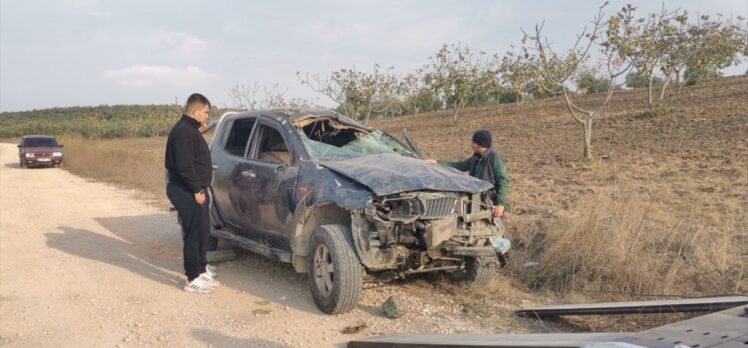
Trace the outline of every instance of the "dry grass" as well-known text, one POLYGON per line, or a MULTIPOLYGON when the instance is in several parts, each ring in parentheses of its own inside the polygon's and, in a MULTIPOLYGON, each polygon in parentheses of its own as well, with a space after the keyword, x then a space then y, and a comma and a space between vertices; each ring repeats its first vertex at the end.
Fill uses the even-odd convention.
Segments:
POLYGON ((95 140, 66 136, 58 138, 60 143, 65 145, 65 157, 63 168, 77 175, 87 178, 116 184, 128 188, 141 190, 147 195, 147 199, 154 200, 160 205, 166 206, 164 175, 164 154, 166 138, 139 138, 110 140, 106 139, 99 139, 95 140))
POLYGON ((695 213, 682 217, 676 217, 664 206, 641 200, 637 194, 625 192, 612 195, 593 195, 580 204, 576 216, 564 219, 547 230, 544 235, 534 235, 534 243, 527 242, 529 255, 534 255, 540 262, 538 267, 527 272, 516 262, 513 272, 532 287, 566 291, 573 289, 654 295, 671 294, 685 294, 694 296, 748 291, 742 281, 745 264, 744 254, 746 246, 744 216, 734 216, 720 224, 715 224, 695 213))

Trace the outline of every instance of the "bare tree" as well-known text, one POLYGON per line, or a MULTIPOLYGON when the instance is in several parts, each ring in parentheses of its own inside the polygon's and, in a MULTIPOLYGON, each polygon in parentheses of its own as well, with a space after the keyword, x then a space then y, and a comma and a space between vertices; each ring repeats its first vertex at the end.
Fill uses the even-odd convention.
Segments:
POLYGON ((608 4, 607 2, 600 7, 589 29, 585 27, 577 37, 575 44, 567 51, 562 54, 557 53, 543 34, 543 24, 536 25, 533 34, 522 31, 533 43, 533 49, 537 59, 536 73, 553 86, 561 89, 569 112, 574 120, 582 126, 584 139, 583 144, 583 158, 588 160, 592 158, 591 141, 593 120, 603 109, 608 103, 615 90, 617 78, 623 75, 631 66, 621 57, 621 49, 629 43, 629 28, 622 24, 619 17, 613 16, 608 20, 604 20, 604 9, 608 4), (585 62, 590 60, 592 48, 595 44, 599 45, 603 64, 605 68, 605 78, 609 80, 609 86, 603 99, 593 107, 581 107, 574 99, 574 93, 569 89, 576 84, 574 79, 579 76, 578 72, 585 62))
POLYGON ((308 72, 302 76, 301 72, 297 72, 297 77, 302 85, 305 85, 314 91, 327 97, 339 105, 343 112, 346 116, 354 118, 353 111, 347 101, 347 92, 346 87, 342 82, 338 75, 334 74, 328 75, 322 75, 318 73, 310 76, 308 72))
POLYGON ((238 84, 233 87, 230 92, 230 96, 233 102, 235 108, 250 110, 284 107, 289 106, 284 97, 289 88, 281 89, 277 83, 270 87, 262 86, 256 81, 250 85, 238 84))
POLYGON ((306 74, 302 76, 300 72, 296 74, 302 84, 307 86, 316 92, 326 96, 338 104, 345 115, 355 119, 360 119, 367 123, 373 114, 386 114, 392 112, 392 108, 398 100, 400 86, 398 77, 392 67, 382 69, 380 65, 375 64, 370 73, 360 71, 355 68, 337 70, 326 76, 318 74, 310 76, 306 74))

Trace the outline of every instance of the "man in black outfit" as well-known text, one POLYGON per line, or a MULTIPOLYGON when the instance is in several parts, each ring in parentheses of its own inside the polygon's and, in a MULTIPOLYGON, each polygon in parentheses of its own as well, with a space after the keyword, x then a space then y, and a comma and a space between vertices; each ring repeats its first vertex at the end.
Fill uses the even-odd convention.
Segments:
POLYGON ((206 192, 212 181, 212 165, 209 148, 200 131, 201 126, 207 125, 211 104, 205 96, 196 93, 189 96, 186 103, 185 112, 169 133, 166 146, 165 165, 168 172, 167 196, 178 212, 182 228, 184 265, 187 282, 184 287, 185 291, 204 294, 212 292, 220 283, 212 278, 216 275, 207 268, 206 257, 210 224, 208 195, 206 192))

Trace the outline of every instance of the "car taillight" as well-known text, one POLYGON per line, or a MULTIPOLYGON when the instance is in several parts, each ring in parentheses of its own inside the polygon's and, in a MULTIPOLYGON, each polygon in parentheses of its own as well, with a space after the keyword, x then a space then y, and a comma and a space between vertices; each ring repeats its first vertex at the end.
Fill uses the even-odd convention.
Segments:
POLYGON ((33 158, 34 156, 34 154, 32 153, 27 153, 24 155, 28 158, 33 158))
POLYGON ((55 157, 60 157, 62 156, 62 152, 53 152, 52 156, 55 157))

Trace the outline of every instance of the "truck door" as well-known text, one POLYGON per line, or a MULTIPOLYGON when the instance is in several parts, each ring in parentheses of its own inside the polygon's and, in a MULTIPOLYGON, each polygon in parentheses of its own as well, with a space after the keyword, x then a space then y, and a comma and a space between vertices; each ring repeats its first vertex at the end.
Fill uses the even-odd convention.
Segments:
POLYGON ((256 127, 243 171, 252 179, 251 189, 248 193, 252 203, 246 207, 245 215, 261 217, 261 221, 249 221, 256 230, 261 228, 273 245, 287 249, 286 227, 292 217, 295 206, 294 196, 296 181, 299 172, 298 163, 295 159, 288 140, 284 138, 283 126, 269 119, 261 118, 256 127))
POLYGON ((211 149, 214 175, 212 188, 213 194, 213 203, 225 223, 229 224, 240 233, 246 229, 244 221, 248 218, 241 215, 245 206, 249 204, 247 193, 252 183, 251 178, 242 175, 243 164, 248 160, 246 156, 249 146, 249 141, 257 120, 257 116, 228 119, 226 125, 215 135, 221 137, 211 149))

